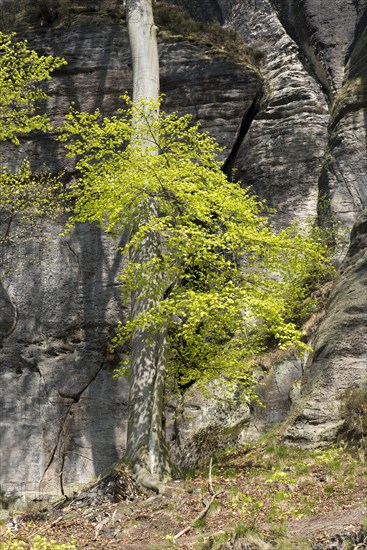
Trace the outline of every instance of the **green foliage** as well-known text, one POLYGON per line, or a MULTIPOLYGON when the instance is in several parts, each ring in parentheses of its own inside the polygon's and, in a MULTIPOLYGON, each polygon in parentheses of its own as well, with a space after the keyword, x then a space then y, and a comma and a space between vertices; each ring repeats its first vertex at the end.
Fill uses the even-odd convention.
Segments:
MULTIPOLYGON (((47 114, 39 114, 37 107, 38 101, 48 99, 40 84, 50 78, 53 71, 66 62, 62 59, 49 56, 40 56, 35 52, 28 49, 26 41, 17 42, 13 34, 7 35, 0 32, 0 141, 10 141, 18 145, 20 135, 28 134, 33 131, 46 131, 50 128, 47 114)), ((32 176, 29 163, 24 160, 17 172, 10 171, 3 163, 0 173, 0 247, 30 235, 36 219, 47 211, 53 213, 57 208, 55 194, 60 187, 60 183, 46 175, 32 176)), ((4 268, 4 259, 1 266, 4 268)))
POLYGON ((69 196, 73 209, 70 226, 78 222, 98 222, 111 234, 129 233, 130 238, 123 252, 130 255, 130 260, 121 277, 125 298, 136 292, 152 305, 120 326, 114 345, 125 343, 138 327, 154 333, 165 325, 169 335, 168 362, 173 372, 179 375, 181 384, 187 384, 199 379, 202 388, 220 373, 226 373, 233 383, 241 382, 250 394, 253 383, 253 356, 265 350, 271 341, 283 349, 294 344, 304 350, 301 332, 292 320, 294 307, 309 293, 309 281, 323 276, 329 270, 326 245, 296 226, 277 232, 266 218, 264 205, 248 191, 236 183, 230 183, 222 172, 218 158, 219 148, 212 136, 200 131, 199 124, 192 125, 191 117, 164 113, 154 117, 159 105, 154 102, 131 103, 126 97, 127 107, 111 119, 102 119, 98 110, 94 114, 80 113, 73 109, 66 118, 60 137, 66 144, 69 156, 77 158, 78 181, 73 185, 69 196), (137 255, 149 242, 149 255, 136 261, 137 255))
POLYGON ((221 547, 229 541, 231 537, 231 533, 223 532, 216 535, 208 536, 201 536, 198 540, 196 547, 197 550, 220 550, 221 547))
POLYGON ((240 492, 237 488, 233 488, 232 504, 238 513, 241 520, 247 528, 254 528, 257 524, 259 520, 259 515, 264 505, 262 501, 251 495, 240 492))
POLYGON ((35 225, 40 216, 47 214, 51 215, 57 212, 59 207, 55 199, 60 188, 61 184, 59 180, 46 174, 33 175, 28 162, 24 161, 19 170, 14 173, 4 167, 0 174, 0 247, 13 244, 21 240, 23 241, 34 236, 35 225))
POLYGON ((251 445, 247 445, 241 452, 233 453, 229 463, 227 458, 218 475, 223 475, 229 465, 233 464, 242 475, 246 471, 246 479, 236 484, 232 491, 232 495, 236 496, 236 500, 231 500, 232 505, 243 522, 248 525, 253 522, 254 526, 258 526, 265 522, 269 523, 275 528, 277 537, 283 533, 279 532, 288 520, 310 517, 319 511, 322 497, 324 502, 328 499, 335 501, 336 495, 345 495, 356 485, 357 477, 357 468, 362 475, 361 466, 345 448, 332 448, 321 450, 310 450, 288 447, 288 454, 277 452, 283 447, 275 442, 270 446, 268 440, 256 443, 251 451, 251 445), (327 484, 322 486, 322 492, 318 481, 320 474, 327 480, 327 484), (305 472, 305 467, 308 474, 307 485, 299 474, 305 472), (342 471, 339 470, 339 463, 342 459, 342 471))
POLYGON ((63 544, 59 544, 52 540, 47 539, 38 535, 36 535, 33 537, 25 539, 23 537, 19 537, 15 534, 9 533, 5 535, 5 541, 0 542, 0 550, 23 550, 29 549, 36 550, 77 550, 77 548, 74 544, 70 543, 63 544))
POLYGON ((339 472, 341 468, 341 464, 343 460, 344 450, 342 447, 331 447, 327 449, 317 449, 310 452, 310 454, 315 462, 319 465, 324 465, 328 467, 333 473, 339 472))
MULTIPOLYGON (((288 530, 287 526, 276 514, 274 518, 273 517, 273 522, 271 526, 270 533, 272 537, 279 538, 283 541, 284 541, 284 537, 286 537, 288 530)), ((278 542, 278 548, 284 548, 280 546, 279 545, 279 540, 278 542)), ((288 547, 291 548, 291 546, 288 547)))
POLYGON ((206 526, 206 519, 205 517, 201 517, 201 518, 195 520, 192 525, 194 529, 204 529, 206 526))
POLYGON ((44 131, 49 129, 49 122, 46 114, 39 114, 37 107, 37 101, 41 99, 47 99, 47 95, 38 84, 50 79, 52 71, 66 63, 64 59, 47 56, 40 56, 34 51, 28 49, 26 41, 16 41, 13 34, 7 35, 0 32, 0 141, 9 140, 17 144, 19 143, 19 135, 38 130, 44 131))

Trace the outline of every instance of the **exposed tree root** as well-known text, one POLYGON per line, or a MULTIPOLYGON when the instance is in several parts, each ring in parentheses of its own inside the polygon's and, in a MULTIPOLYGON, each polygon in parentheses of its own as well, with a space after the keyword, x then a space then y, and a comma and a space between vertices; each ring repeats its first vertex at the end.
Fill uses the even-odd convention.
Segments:
POLYGON ((164 494, 166 487, 165 483, 160 480, 154 476, 144 467, 140 465, 134 465, 134 472, 136 480, 141 486, 147 489, 152 490, 158 494, 164 494))

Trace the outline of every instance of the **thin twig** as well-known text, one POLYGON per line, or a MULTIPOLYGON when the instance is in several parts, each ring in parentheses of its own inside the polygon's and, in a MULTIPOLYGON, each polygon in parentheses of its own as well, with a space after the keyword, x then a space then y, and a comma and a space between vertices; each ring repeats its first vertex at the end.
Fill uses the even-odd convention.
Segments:
POLYGON ((182 536, 191 530, 195 525, 195 523, 204 518, 208 511, 209 511, 210 507, 215 499, 225 492, 224 490, 221 490, 213 494, 209 502, 206 506, 194 519, 189 526, 188 526, 182 530, 173 537, 173 541, 175 541, 182 536))
POLYGON ((212 456, 210 459, 209 471, 208 488, 210 494, 213 495, 215 494, 215 492, 213 488, 212 479, 212 456))

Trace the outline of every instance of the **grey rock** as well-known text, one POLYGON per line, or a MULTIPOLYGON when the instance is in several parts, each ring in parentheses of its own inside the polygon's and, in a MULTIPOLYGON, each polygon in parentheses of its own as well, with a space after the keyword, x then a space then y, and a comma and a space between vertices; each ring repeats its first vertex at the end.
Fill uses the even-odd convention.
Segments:
MULTIPOLYGON (((263 100, 263 108, 257 116, 239 152, 237 163, 237 173, 242 182, 253 187, 254 191, 272 207, 278 208, 277 222, 282 225, 298 219, 304 220, 315 216, 318 198, 318 180, 323 162, 325 148, 327 144, 328 106, 321 86, 304 65, 298 44, 291 38, 283 26, 272 3, 267 0, 220 1, 225 25, 235 28, 249 45, 263 52, 264 58, 261 64, 261 72, 265 93, 263 100)), ((190 12, 197 14, 201 2, 196 0, 190 2, 190 12)), ((188 7, 186 0, 173 2, 188 7)))
MULTIPOLYGON (((241 180, 251 184, 259 196, 278 209, 277 222, 281 225, 291 220, 313 218, 318 210, 321 222, 328 209, 335 222, 344 224, 346 244, 352 226, 358 215, 366 206, 366 37, 367 9, 365 0, 347 3, 340 1, 332 3, 316 0, 247 0, 227 1, 220 2, 224 23, 237 29, 250 45, 266 52, 261 68, 266 93, 261 110, 242 146, 238 160, 238 172, 241 180), (321 200, 327 204, 326 208, 320 209, 321 200)), ((362 312, 363 292, 362 275, 357 290, 350 290, 349 285, 353 286, 358 268, 350 248, 347 273, 339 277, 326 317, 319 330, 314 355, 308 359, 305 377, 289 390, 294 412, 301 411, 293 427, 289 428, 287 438, 298 444, 304 442, 314 445, 327 444, 335 440, 342 425, 340 414, 340 393, 365 377, 363 318, 358 321, 342 313, 345 309, 362 312), (348 341, 348 351, 342 344, 348 341)), ((199 17, 199 0, 174 0, 199 17)), ((256 435, 257 430, 252 430, 256 416, 244 432, 247 438, 256 435)), ((339 260, 345 256, 347 245, 340 243, 339 260)), ((212 10, 210 17, 218 17, 212 10)))
POLYGON ((241 432, 241 441, 244 442, 258 439, 264 433, 275 424, 278 424, 286 419, 291 408, 292 402, 291 393, 294 399, 295 386, 299 384, 303 373, 303 359, 295 357, 290 358, 281 360, 274 360, 270 369, 265 375, 260 375, 256 391, 260 399, 261 405, 255 403, 251 405, 251 415, 248 423, 241 432))
POLYGON ((278 360, 267 373, 261 374, 259 365, 258 383, 256 387, 256 392, 262 404, 250 403, 241 397, 241 392, 227 389, 225 382, 213 384, 207 389, 209 396, 204 396, 195 385, 189 389, 180 402, 170 404, 167 417, 167 431, 172 453, 178 465, 185 470, 190 470, 199 462, 209 464, 211 458, 217 451, 234 446, 238 444, 258 439, 266 430, 286 419, 291 407, 289 394, 293 384, 300 381, 303 371, 301 359, 296 357, 278 360))
POLYGON ((250 418, 250 408, 246 401, 242 400, 240 394, 228 388, 224 381, 211 382, 207 388, 208 394, 204 398, 203 393, 193 385, 188 391, 183 398, 181 403, 175 405, 173 413, 168 424, 168 436, 170 440, 172 454, 179 467, 186 471, 192 469, 197 463, 206 461, 207 465, 217 451, 225 448, 232 447, 241 440, 241 435, 244 428, 248 423, 250 418))
MULTIPOLYGON (((105 237, 97 227, 84 224, 65 237, 60 237, 63 219, 56 223, 46 222, 41 236, 13 250, 13 274, 0 287, 2 330, 5 337, 0 352, 0 399, 2 406, 0 429, 0 476, 2 486, 9 492, 14 490, 28 498, 43 497, 44 493, 59 494, 61 490, 72 493, 76 483, 86 482, 102 473, 120 458, 124 452, 126 436, 128 389, 126 379, 112 380, 112 373, 121 358, 109 354, 109 343, 115 332, 118 318, 124 320, 118 277, 123 267, 123 258, 115 251, 121 244, 105 237)), ((79 109, 89 110, 99 107, 104 115, 110 115, 120 106, 119 95, 131 89, 131 67, 127 33, 124 23, 105 18, 102 25, 96 24, 96 13, 76 15, 69 25, 40 28, 28 33, 29 46, 37 50, 65 56, 69 62, 48 85, 49 100, 47 108, 53 122, 60 123, 72 100, 79 109)), ((167 93, 166 109, 192 113, 195 120, 200 119, 204 128, 215 134, 222 145, 230 148, 243 113, 261 85, 258 73, 219 56, 208 55, 207 46, 195 41, 162 41, 160 48, 162 91, 167 93)), ((65 163, 62 145, 48 138, 33 135, 31 140, 23 140, 18 150, 8 145, 1 150, 9 165, 15 165, 23 155, 29 155, 34 169, 58 172, 65 163)), ((65 166, 72 176, 72 163, 65 166)))
POLYGON ((319 83, 309 74, 303 64, 298 46, 291 38, 283 27, 271 2, 264 0, 260 2, 247 1, 235 4, 229 18, 228 23, 234 26, 251 45, 264 51, 265 57, 262 66, 266 95, 264 99, 264 106, 253 125, 239 155, 239 175, 243 181, 251 184, 258 195, 266 200, 270 207, 277 207, 279 223, 284 224, 290 221, 313 217, 317 208, 318 192, 318 177, 322 164, 324 152, 327 141, 327 128, 328 120, 327 105, 319 83))
POLYGON ((17 317, 17 313, 16 308, 10 297, 8 292, 4 286, 3 282, 0 279, 0 346, 2 343, 3 339, 11 333, 14 329, 16 325, 17 317))
POLYGON ((351 49, 345 69, 345 73, 343 85, 338 91, 332 105, 329 128, 330 136, 325 158, 325 163, 320 178, 320 187, 322 191, 330 199, 332 215, 348 227, 352 224, 361 210, 366 207, 367 194, 365 179, 367 164, 365 152, 366 148, 366 117, 367 95, 366 82, 367 70, 365 65, 366 61, 366 52, 367 30, 365 27, 360 36, 356 36, 355 42, 351 45, 351 49))
POLYGON ((124 432, 126 424, 127 390, 125 381, 113 382, 111 374, 117 365, 116 358, 109 356, 108 344, 115 331, 117 319, 123 317, 119 286, 116 279, 121 268, 121 257, 114 252, 118 244, 106 239, 96 227, 82 225, 68 237, 57 238, 61 226, 47 223, 48 238, 26 244, 18 251, 20 260, 12 274, 9 287, 19 312, 17 324, 11 335, 5 338, 0 352, 1 406, 0 458, 2 485, 7 492, 15 491, 20 494, 60 493, 60 480, 65 486, 77 480, 88 481, 118 459, 125 445, 124 432))
POLYGON ((367 213, 365 209, 356 223, 352 232, 350 247, 346 258, 342 265, 332 292, 324 320, 320 324, 313 346, 314 352, 307 365, 301 388, 301 398, 295 404, 290 416, 290 424, 285 434, 285 441, 302 444, 314 447, 334 442, 344 426, 343 404, 350 390, 365 382, 367 378, 367 340, 365 328, 367 321, 367 300, 366 281, 367 261, 366 257, 367 243, 367 213))
POLYGON ((223 24, 225 19, 224 15, 225 3, 220 0, 202 0, 202 2, 192 2, 189 0, 171 0, 170 3, 179 6, 187 11, 193 19, 201 21, 210 22, 217 22, 223 24))
POLYGON ((316 0, 273 0, 284 28, 300 47, 303 57, 319 80, 330 99, 341 86, 344 78, 344 72, 345 60, 356 34, 356 30, 366 8, 366 0, 360 0, 348 3, 343 0, 335 0, 331 10, 328 2, 316 0))
MULTIPOLYGON (((233 142, 241 117, 262 85, 265 90, 262 108, 241 147, 237 162, 237 175, 278 211, 277 224, 316 218, 320 193, 328 196, 332 216, 350 229, 359 212, 366 207, 366 1, 360 0, 354 2, 306 0, 170 0, 189 9, 194 17, 218 22, 236 28, 250 45, 265 52, 260 73, 216 55, 199 41, 173 40, 160 42, 162 92, 167 94, 166 109, 190 113, 224 145, 223 160, 233 142)), ((2 408, 0 427, 0 478, 4 489, 25 494, 60 493, 62 483, 65 489, 100 474, 121 456, 125 446, 127 397, 126 380, 113 381, 111 375, 120 357, 112 358, 107 348, 118 319, 124 318, 118 278, 124 260, 114 252, 119 243, 108 240, 95 226, 82 226, 66 237, 58 237, 63 223, 46 223, 43 236, 13 252, 14 273, 0 283, 0 396, 2 408)), ((315 342, 315 353, 308 361, 299 396, 290 386, 303 374, 299 361, 277 366, 267 378, 262 397, 269 407, 262 413, 251 414, 247 405, 235 411, 204 400, 193 390, 186 398, 185 408, 174 433, 173 420, 168 422, 179 460, 187 467, 209 455, 219 446, 250 437, 287 413, 291 391, 294 421, 286 433, 289 441, 318 445, 334 441, 343 423, 340 414, 341 394, 366 375, 365 358, 364 269, 365 232, 361 221, 353 234, 352 244, 315 342)), ((71 101, 84 111, 99 108, 105 116, 114 113, 119 105, 118 95, 131 89, 131 64, 125 23, 87 10, 73 15, 67 25, 60 22, 27 32, 30 46, 42 52, 66 56, 68 63, 47 86, 50 97, 47 108, 54 123, 60 123, 71 101)), ((63 146, 49 137, 32 136, 32 140, 23 139, 19 149, 7 144, 0 152, 10 166, 18 165, 22 157, 28 154, 34 169, 57 172, 65 167, 63 146)), ((74 165, 68 162, 66 169, 72 178, 74 165)))

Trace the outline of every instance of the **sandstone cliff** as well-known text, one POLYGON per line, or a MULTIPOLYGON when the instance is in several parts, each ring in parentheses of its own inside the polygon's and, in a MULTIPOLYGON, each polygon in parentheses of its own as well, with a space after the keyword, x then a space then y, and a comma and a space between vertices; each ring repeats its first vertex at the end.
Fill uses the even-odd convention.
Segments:
MULTIPOLYGON (((117 363, 108 353, 108 346, 118 319, 123 317, 118 279, 122 258, 114 252, 119 243, 106 239, 95 226, 80 227, 69 236, 60 238, 61 224, 45 223, 42 237, 13 251, 13 274, 1 283, 2 346, 0 351, 2 419, 0 468, 3 487, 8 491, 33 492, 44 491, 57 493, 65 486, 76 481, 82 483, 101 473, 123 454, 126 434, 127 384, 122 379, 116 384, 111 375, 117 363)), ((67 67, 60 71, 48 87, 50 98, 47 108, 54 123, 60 122, 72 100, 79 109, 88 110, 100 108, 105 115, 112 114, 119 105, 119 95, 131 89, 131 65, 125 20, 107 15, 88 7, 71 15, 70 20, 58 19, 52 25, 26 32, 30 46, 39 51, 63 55, 68 61, 67 67)), ((262 84, 257 72, 211 51, 211 47, 196 40, 184 40, 179 37, 161 40, 160 52, 162 92, 167 94, 166 108, 191 113, 228 148, 233 142, 240 119, 262 84)), ((8 145, 3 153, 10 164, 17 163, 22 155, 28 155, 35 170, 59 171, 65 164, 63 146, 50 138, 38 137, 23 141, 17 150, 8 145)))
MULTIPOLYGON (((266 94, 263 109, 253 124, 239 154, 238 166, 242 179, 254 185, 257 193, 278 209, 278 222, 325 214, 322 204, 325 198, 333 220, 346 228, 342 259, 347 248, 350 228, 366 206, 366 77, 365 73, 367 4, 364 0, 351 3, 308 0, 227 0, 206 3, 184 0, 173 0, 197 17, 203 17, 203 11, 222 24, 235 27, 253 47, 261 48, 266 53, 261 68, 266 94)), ((359 221, 352 235, 352 244, 336 282, 325 317, 312 344, 316 351, 307 361, 305 374, 301 384, 301 400, 296 403, 291 417, 295 425, 287 431, 287 438, 310 445, 325 444, 335 439, 343 424, 342 405, 350 387, 366 383, 367 367, 364 354, 363 303, 364 271, 360 264, 364 249, 363 222, 359 221)))
MULTIPOLYGON (((171 36, 160 39, 160 51, 162 91, 167 94, 167 108, 191 113, 230 151, 242 116, 260 88, 264 89, 262 108, 240 148, 237 160, 237 174, 276 210, 278 223, 317 217, 320 196, 328 197, 332 215, 349 229, 366 203, 366 113, 365 52, 367 9, 365 1, 327 3, 323 0, 170 0, 190 11, 194 18, 211 20, 236 29, 252 47, 263 52, 260 71, 237 61, 202 40, 171 36)), ((117 318, 123 316, 117 279, 122 259, 113 252, 118 244, 107 240, 96 227, 80 227, 68 237, 59 238, 60 225, 48 222, 44 229, 45 236, 13 252, 14 273, 0 285, 0 364, 2 416, 1 421, 0 480, 6 490, 60 492, 60 486, 89 480, 113 463, 124 451, 127 396, 126 383, 112 381, 111 372, 116 364, 107 351, 117 318)), ((47 88, 51 97, 47 108, 54 122, 59 122, 72 100, 82 110, 98 108, 110 115, 118 106, 118 95, 131 88, 131 65, 124 17, 110 2, 110 11, 100 9, 98 2, 85 2, 82 9, 75 9, 46 23, 20 31, 38 51, 62 55, 69 61, 47 88)), ((340 426, 339 393, 366 377, 363 318, 360 306, 364 272, 360 257, 365 242, 360 238, 358 248, 349 253, 316 341, 314 358, 310 357, 294 424, 288 435, 311 444, 323 444, 336 436, 340 426), (336 401, 332 411, 318 409, 325 396, 336 401), (352 352, 345 361, 346 347, 359 349, 358 358, 352 352)), ((35 169, 58 171, 64 166, 62 146, 51 139, 38 136, 22 142, 19 152, 8 146, 4 152, 11 164, 27 153, 35 169)), ((278 398, 282 405, 282 414, 267 418, 269 422, 284 418, 291 374, 280 391, 270 390, 273 412, 278 398)), ((197 415, 207 421, 207 407, 195 404, 197 415)))

